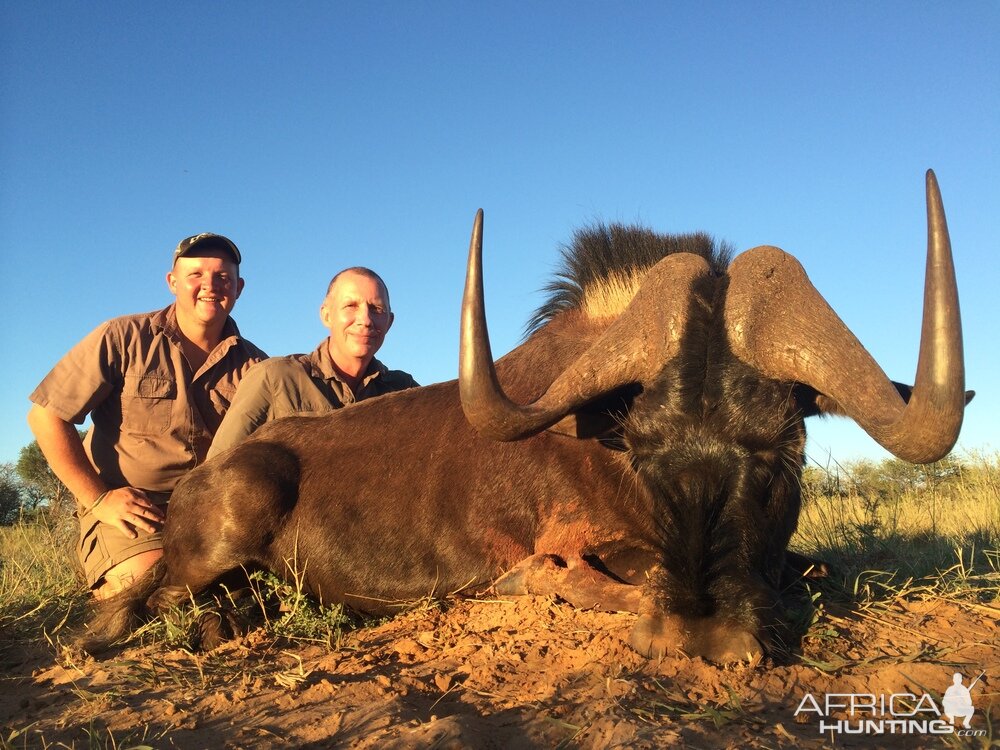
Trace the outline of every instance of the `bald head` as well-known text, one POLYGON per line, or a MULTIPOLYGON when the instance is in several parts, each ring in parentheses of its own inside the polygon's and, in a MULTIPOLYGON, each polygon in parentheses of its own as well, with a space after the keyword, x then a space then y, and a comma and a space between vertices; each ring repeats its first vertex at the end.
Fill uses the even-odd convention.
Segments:
POLYGON ((380 286, 387 308, 391 310, 387 286, 382 278, 374 271, 366 267, 358 266, 343 269, 333 277, 328 285, 327 292, 327 297, 329 297, 338 281, 346 274, 351 274, 368 278, 375 282, 380 286))

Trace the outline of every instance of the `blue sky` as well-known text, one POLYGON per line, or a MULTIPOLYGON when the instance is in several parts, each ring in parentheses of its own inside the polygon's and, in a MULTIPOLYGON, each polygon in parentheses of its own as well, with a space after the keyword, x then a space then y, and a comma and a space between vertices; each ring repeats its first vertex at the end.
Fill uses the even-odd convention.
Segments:
MULTIPOLYGON (((925 246, 924 170, 934 168, 941 184, 956 258, 963 314, 968 385, 979 393, 966 415, 960 448, 995 451, 1000 408, 996 335, 1000 161, 1000 3, 993 2, 697 3, 560 2, 164 3, 7 2, 0 4, 0 330, 4 355, 0 399, 0 462, 13 460, 31 437, 25 423, 28 394, 62 354, 98 323, 115 315, 156 309, 171 302, 164 281, 175 242, 200 230, 225 233, 242 248, 247 286, 234 314, 244 334, 273 355, 311 350, 324 335, 317 313, 329 276, 346 265, 370 264, 388 280, 397 321, 379 358, 427 384, 457 376, 458 316, 468 238, 476 208, 485 208, 486 294, 495 355, 514 347, 574 228, 594 220, 640 222, 662 232, 707 231, 741 249, 772 243, 798 256, 812 280, 893 379, 911 381, 917 360, 925 246)), ((859 429, 845 420, 812 420, 808 453, 817 464, 886 455, 859 429)))

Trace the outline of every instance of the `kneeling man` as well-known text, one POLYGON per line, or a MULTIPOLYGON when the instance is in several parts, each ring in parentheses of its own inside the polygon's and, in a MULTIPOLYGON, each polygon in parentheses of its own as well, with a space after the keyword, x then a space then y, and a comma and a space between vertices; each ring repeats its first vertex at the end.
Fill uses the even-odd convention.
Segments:
POLYGON ((178 243, 166 281, 175 301, 164 310, 115 318, 101 325, 70 350, 31 395, 30 426, 52 470, 77 499, 81 531, 78 552, 89 586, 97 598, 106 598, 126 588, 162 555, 161 523, 165 517, 171 492, 181 477, 203 461, 239 382, 252 365, 267 355, 242 336, 230 314, 245 285, 240 273, 241 254, 235 244, 224 236, 203 232, 178 243), (89 413, 94 423, 82 444, 76 429, 89 413))

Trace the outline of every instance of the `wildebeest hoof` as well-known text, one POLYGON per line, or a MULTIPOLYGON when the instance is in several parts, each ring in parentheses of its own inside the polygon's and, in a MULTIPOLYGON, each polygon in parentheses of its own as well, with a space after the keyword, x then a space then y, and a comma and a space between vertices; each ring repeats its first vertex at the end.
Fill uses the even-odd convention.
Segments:
POLYGON ((640 616, 629 637, 629 643, 634 649, 647 658, 658 658, 677 653, 692 657, 701 657, 718 665, 742 661, 755 661, 763 656, 765 649, 757 637, 742 626, 713 618, 682 618, 678 616, 658 613, 647 614, 640 616))
POLYGON ((234 638, 238 634, 239 629, 232 615, 228 612, 222 613, 212 611, 202 614, 199 618, 198 623, 197 646, 200 650, 207 651, 213 650, 225 642, 234 638))

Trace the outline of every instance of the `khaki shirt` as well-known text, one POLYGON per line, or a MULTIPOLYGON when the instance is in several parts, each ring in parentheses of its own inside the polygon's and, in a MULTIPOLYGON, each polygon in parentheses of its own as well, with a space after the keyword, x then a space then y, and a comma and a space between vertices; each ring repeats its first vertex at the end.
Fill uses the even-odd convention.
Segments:
POLYGON ((222 340, 197 372, 192 372, 182 352, 174 305, 160 311, 117 318, 100 325, 63 357, 29 397, 33 402, 47 408, 67 422, 81 424, 89 413, 93 422, 84 442, 85 451, 102 480, 111 488, 129 486, 156 492, 170 492, 180 478, 205 458, 212 439, 235 394, 240 379, 251 365, 266 358, 265 353, 241 336, 233 319, 227 320, 222 340))
POLYGON ((213 441, 208 456, 210 458, 238 444, 266 422, 288 416, 317 416, 372 397, 419 386, 412 376, 403 371, 389 370, 376 359, 372 360, 361 382, 358 393, 354 393, 335 370, 326 338, 310 355, 298 354, 269 359, 253 367, 243 381, 213 441))

